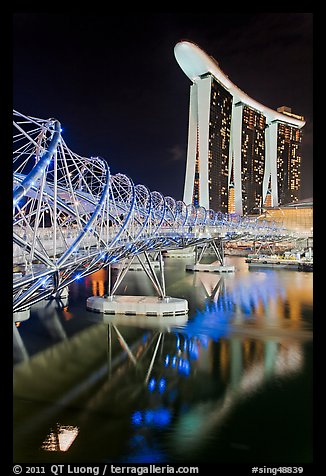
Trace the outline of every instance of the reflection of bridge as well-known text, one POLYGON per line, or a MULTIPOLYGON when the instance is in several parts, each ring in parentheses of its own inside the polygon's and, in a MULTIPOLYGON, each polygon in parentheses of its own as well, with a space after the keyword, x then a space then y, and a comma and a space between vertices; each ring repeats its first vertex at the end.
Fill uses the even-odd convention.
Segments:
POLYGON ((53 119, 46 120, 30 117, 14 112, 14 196, 13 217, 14 264, 17 272, 14 278, 14 312, 26 309, 39 300, 59 292, 73 281, 117 261, 128 260, 139 254, 168 249, 184 248, 214 240, 282 240, 287 239, 289 235, 286 230, 276 227, 271 223, 217 212, 165 197, 157 191, 152 192, 144 185, 135 185, 130 178, 121 174, 111 175, 106 161, 97 157, 86 158, 73 153, 62 139, 60 123, 53 119))
MULTIPOLYGON (((211 333, 198 322, 196 329, 188 324, 172 331, 163 325, 155 329, 156 319, 152 324, 154 328, 145 330, 129 327, 128 318, 104 317, 107 324, 97 323, 69 338, 64 332, 52 303, 52 311, 45 319, 43 309, 38 316, 47 333, 57 337, 57 341, 51 347, 20 362, 14 367, 15 417, 15 443, 37 453, 42 449, 46 451, 68 452, 68 457, 81 458, 92 438, 92 447, 99 457, 108 456, 108 451, 115 452, 111 444, 109 451, 107 441, 117 441, 121 445, 123 440, 143 436, 133 457, 145 457, 144 452, 149 446, 153 458, 154 447, 149 439, 153 437, 161 438, 155 431, 170 428, 168 443, 174 454, 184 454, 203 444, 213 430, 218 428, 244 398, 262 388, 269 379, 299 373, 304 363, 300 340, 282 336, 270 337, 268 330, 262 339, 252 338, 250 329, 244 336, 231 335, 232 331, 228 324, 221 324, 219 337, 211 333), (200 393, 213 374, 220 383, 220 391, 200 393), (191 406, 187 411, 181 411, 178 403, 180 399, 191 406), (29 412, 25 413, 23 409, 28 401, 29 412), (98 416, 105 423, 99 425, 98 416), (32 439, 25 436, 33 435, 32 439), (67 412, 68 408, 75 410, 67 412)), ((210 318, 216 323, 216 315, 211 314, 210 318)), ((148 327, 148 319, 141 323, 148 327)))

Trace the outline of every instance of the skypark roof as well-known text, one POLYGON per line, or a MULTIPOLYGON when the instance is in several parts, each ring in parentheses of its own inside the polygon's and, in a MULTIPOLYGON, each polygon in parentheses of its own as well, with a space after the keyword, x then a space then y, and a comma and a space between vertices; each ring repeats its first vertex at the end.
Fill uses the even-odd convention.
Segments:
POLYGON ((207 54, 200 48, 196 44, 189 41, 180 41, 175 45, 174 52, 177 61, 184 73, 195 83, 203 74, 210 73, 222 84, 224 88, 230 92, 236 102, 242 102, 252 108, 256 109, 266 117, 267 123, 278 121, 301 128, 305 125, 305 121, 294 118, 265 106, 253 99, 235 85, 221 69, 215 59, 207 54))

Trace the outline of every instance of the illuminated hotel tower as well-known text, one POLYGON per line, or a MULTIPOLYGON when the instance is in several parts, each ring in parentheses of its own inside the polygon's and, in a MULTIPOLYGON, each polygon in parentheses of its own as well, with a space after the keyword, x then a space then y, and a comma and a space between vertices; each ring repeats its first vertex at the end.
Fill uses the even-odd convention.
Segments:
POLYGON ((276 111, 264 106, 248 96, 230 81, 220 68, 216 61, 193 43, 183 40, 175 45, 175 56, 181 68, 191 80, 188 137, 187 161, 184 194, 183 199, 186 204, 191 203, 218 211, 242 214, 256 213, 262 205, 276 206, 299 200, 300 180, 300 146, 302 138, 301 129, 305 123, 302 116, 293 115, 290 109, 283 106, 276 111))

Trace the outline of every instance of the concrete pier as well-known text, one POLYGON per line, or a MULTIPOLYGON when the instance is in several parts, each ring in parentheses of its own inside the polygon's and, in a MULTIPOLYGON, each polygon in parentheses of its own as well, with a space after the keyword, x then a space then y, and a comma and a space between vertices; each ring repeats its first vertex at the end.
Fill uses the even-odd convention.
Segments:
POLYGON ((27 310, 24 310, 16 312, 13 313, 13 320, 15 323, 18 322, 22 322, 28 320, 30 317, 30 309, 25 309, 27 310))
POLYGON ((92 296, 87 299, 86 306, 88 310, 101 313, 108 314, 140 315, 153 316, 171 316, 184 315, 188 313, 188 300, 171 297, 160 298, 156 296, 136 296, 114 295, 109 297, 99 296, 92 296))
POLYGON ((220 273, 224 273, 235 272, 235 267, 233 266, 223 266, 218 262, 213 262, 215 263, 207 264, 201 264, 199 263, 186 265, 186 271, 211 272, 220 273))
POLYGON ((167 258, 193 258, 195 253, 193 247, 189 248, 179 249, 173 250, 169 250, 164 252, 164 257, 167 258))

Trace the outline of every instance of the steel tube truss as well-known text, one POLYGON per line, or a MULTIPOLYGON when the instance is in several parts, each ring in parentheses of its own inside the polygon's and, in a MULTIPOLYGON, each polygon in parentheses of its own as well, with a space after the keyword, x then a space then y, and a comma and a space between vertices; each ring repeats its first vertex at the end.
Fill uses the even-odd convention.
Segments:
POLYGON ((62 137, 60 122, 51 118, 46 120, 27 116, 14 110, 13 136, 13 262, 15 271, 13 305, 14 312, 25 309, 42 299, 58 293, 72 282, 92 273, 117 261, 130 260, 134 256, 142 253, 181 248, 207 242, 218 237, 228 240, 279 240, 289 236, 287 231, 276 227, 275 224, 232 215, 226 215, 167 197, 140 184, 135 185, 131 179, 123 174, 112 175, 106 161, 99 157, 82 157, 70 150, 62 137))

